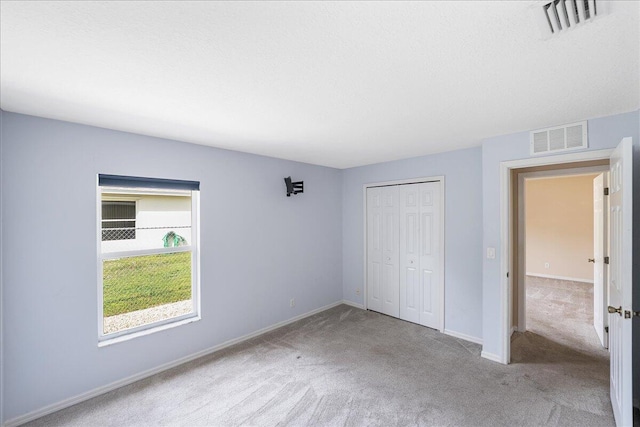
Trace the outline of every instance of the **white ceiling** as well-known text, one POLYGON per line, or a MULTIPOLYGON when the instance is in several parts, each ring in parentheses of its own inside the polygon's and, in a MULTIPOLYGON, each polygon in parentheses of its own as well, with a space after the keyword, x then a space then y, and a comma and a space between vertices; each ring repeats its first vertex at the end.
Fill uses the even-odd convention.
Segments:
POLYGON ((483 138, 639 109, 640 3, 635 1, 611 2, 609 13, 555 38, 542 39, 531 9, 543 3, 530 1, 414 2, 0 2, 1 81, 0 109, 340 168, 369 164, 480 145, 483 138))

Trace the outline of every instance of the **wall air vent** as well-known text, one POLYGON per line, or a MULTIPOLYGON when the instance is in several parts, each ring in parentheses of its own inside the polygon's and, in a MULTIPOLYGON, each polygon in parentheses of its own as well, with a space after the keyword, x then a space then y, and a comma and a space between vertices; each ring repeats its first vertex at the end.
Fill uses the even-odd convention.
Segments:
POLYGON ((535 19, 539 19, 542 34, 544 38, 556 35, 581 25, 587 22, 592 22, 595 18, 605 14, 608 8, 607 1, 597 0, 554 0, 550 2, 545 1, 540 9, 542 13, 535 19))
POLYGON ((536 155, 566 151, 583 149, 588 147, 587 128, 587 121, 560 126, 537 130, 530 132, 530 155, 536 155))

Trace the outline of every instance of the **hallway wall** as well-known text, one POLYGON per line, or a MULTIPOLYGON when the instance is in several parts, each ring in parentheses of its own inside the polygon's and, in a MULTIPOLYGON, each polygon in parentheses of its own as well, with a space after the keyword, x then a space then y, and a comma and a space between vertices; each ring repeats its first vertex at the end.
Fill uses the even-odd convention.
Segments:
POLYGON ((587 261, 593 257, 593 179, 597 174, 525 180, 525 214, 526 252, 526 274, 537 276, 579 281, 593 282, 593 264, 587 261))

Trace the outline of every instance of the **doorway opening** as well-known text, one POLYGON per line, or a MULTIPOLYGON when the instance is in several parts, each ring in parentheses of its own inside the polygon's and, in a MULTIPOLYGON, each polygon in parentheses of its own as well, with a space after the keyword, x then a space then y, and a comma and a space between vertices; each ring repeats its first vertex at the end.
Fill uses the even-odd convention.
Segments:
POLYGON ((563 165, 564 169, 550 168, 525 168, 512 170, 513 198, 513 252, 514 268, 512 310, 512 363, 545 359, 550 362, 563 362, 579 353, 592 370, 599 370, 604 381, 608 378, 608 353, 606 349, 606 279, 604 257, 606 238, 606 208, 594 213, 595 206, 607 200, 594 194, 604 191, 603 186, 608 174, 608 159, 596 162, 563 165))
POLYGON ((517 222, 518 214, 518 184, 519 174, 534 172, 560 171, 570 169, 575 171, 580 168, 601 167, 606 166, 614 150, 608 149, 542 157, 536 157, 502 162, 500 166, 500 232, 501 236, 500 263, 500 268, 504 273, 501 280, 500 298, 501 304, 501 314, 500 318, 502 341, 500 357, 496 361, 505 364, 511 363, 511 341, 514 323, 514 319, 522 320, 514 312, 514 294, 518 287, 519 282, 524 282, 524 278, 518 280, 523 269, 524 262, 519 255, 525 252, 518 246, 523 239, 519 237, 517 222))

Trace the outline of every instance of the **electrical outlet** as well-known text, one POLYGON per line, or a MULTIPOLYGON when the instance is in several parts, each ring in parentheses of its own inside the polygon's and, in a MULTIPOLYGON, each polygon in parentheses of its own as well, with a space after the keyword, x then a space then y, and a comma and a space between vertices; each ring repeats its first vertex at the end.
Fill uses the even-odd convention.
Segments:
POLYGON ((544 267, 545 269, 549 269, 550 268, 550 264, 549 262, 545 262, 544 267))
POLYGON ((355 292, 357 296, 358 295, 359 297, 360 293, 360 288, 357 288, 355 292))
POLYGON ((290 301, 290 306, 291 308, 295 307, 295 298, 291 298, 290 301))

